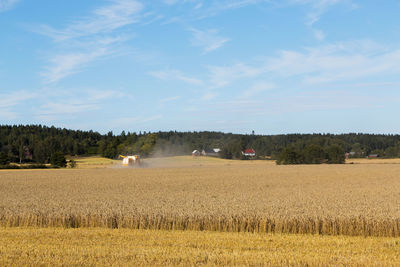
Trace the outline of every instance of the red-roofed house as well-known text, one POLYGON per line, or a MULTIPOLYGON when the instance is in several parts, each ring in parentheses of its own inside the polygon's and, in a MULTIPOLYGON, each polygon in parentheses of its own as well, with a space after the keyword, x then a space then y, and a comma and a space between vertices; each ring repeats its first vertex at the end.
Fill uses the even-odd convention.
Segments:
POLYGON ((253 149, 246 149, 241 153, 245 156, 248 157, 252 157, 256 156, 255 150, 253 149))

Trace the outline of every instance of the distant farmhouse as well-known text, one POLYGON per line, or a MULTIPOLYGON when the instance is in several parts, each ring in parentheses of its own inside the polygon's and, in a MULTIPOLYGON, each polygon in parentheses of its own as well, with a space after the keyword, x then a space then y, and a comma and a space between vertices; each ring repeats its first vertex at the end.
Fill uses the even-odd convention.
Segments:
POLYGON ((201 153, 201 155, 206 156, 219 156, 219 154, 221 151, 221 149, 217 148, 213 148, 215 149, 203 149, 201 153))
POLYGON ((255 150, 253 149, 245 149, 242 153, 244 156, 249 157, 255 157, 256 155, 255 150))

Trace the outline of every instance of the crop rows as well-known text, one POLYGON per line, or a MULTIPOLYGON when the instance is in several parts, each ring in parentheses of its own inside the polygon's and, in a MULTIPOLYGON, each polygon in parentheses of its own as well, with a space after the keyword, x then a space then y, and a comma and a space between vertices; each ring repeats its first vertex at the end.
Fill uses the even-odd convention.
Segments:
POLYGON ((92 228, 69 229, 53 228, 0 228, 0 266, 398 266, 400 259, 400 247, 397 238, 382 237, 376 238, 334 236, 288 235, 236 233, 186 231, 163 231, 92 228))
POLYGON ((400 236, 400 183, 397 175, 400 171, 400 165, 392 164, 385 165, 375 164, 366 165, 318 166, 279 166, 250 162, 245 164, 223 164, 219 165, 175 168, 132 169, 3 171, 0 174, 0 226, 13 227, 25 226, 42 227, 64 227, 68 228, 91 227, 173 230, 202 230, 235 232, 297 233, 303 234, 378 236, 396 237, 400 236))

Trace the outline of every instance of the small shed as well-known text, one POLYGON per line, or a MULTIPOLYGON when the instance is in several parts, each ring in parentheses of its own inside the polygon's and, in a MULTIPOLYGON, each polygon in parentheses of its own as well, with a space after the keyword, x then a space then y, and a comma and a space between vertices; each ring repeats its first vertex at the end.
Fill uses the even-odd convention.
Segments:
POLYGON ((192 156, 196 156, 196 157, 201 155, 201 152, 197 150, 195 150, 192 152, 192 156))

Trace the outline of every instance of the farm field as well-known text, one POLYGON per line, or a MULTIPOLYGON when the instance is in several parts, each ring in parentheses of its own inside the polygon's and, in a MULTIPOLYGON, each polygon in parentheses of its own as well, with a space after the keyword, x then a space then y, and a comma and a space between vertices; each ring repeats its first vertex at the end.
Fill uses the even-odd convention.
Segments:
POLYGON ((178 231, 146 230, 86 228, 77 229, 47 228, 38 229, 26 228, 0 228, 0 266, 11 266, 115 266, 166 266, 170 265, 193 266, 205 265, 210 266, 218 265, 233 266, 327 266, 398 266, 400 261, 400 244, 397 238, 372 238, 340 236, 318 236, 306 235, 234 233, 187 231, 178 231))
POLYGON ((400 178, 400 165, 398 161, 383 160, 359 160, 353 164, 337 165, 318 165, 278 166, 272 161, 233 161, 208 158, 177 157, 164 159, 153 159, 145 161, 147 168, 122 168, 116 162, 96 164, 103 159, 85 159, 88 165, 81 164, 78 169, 16 170, 0 170, 0 265, 110 265, 126 265, 133 262, 139 265, 307 265, 311 266, 332 265, 341 266, 400 265, 400 178))
POLYGON ((125 169, 118 167, 94 169, 76 169, 8 171, 0 171, 0 226, 67 227, 96 227, 119 228, 176 230, 200 230, 242 232, 253 232, 374 236, 396 237, 400 236, 400 164, 366 164, 278 166, 271 161, 232 161, 213 159, 193 159, 186 157, 173 159, 158 164, 148 163, 152 168, 125 169), (175 161, 168 168, 168 161, 175 161))

